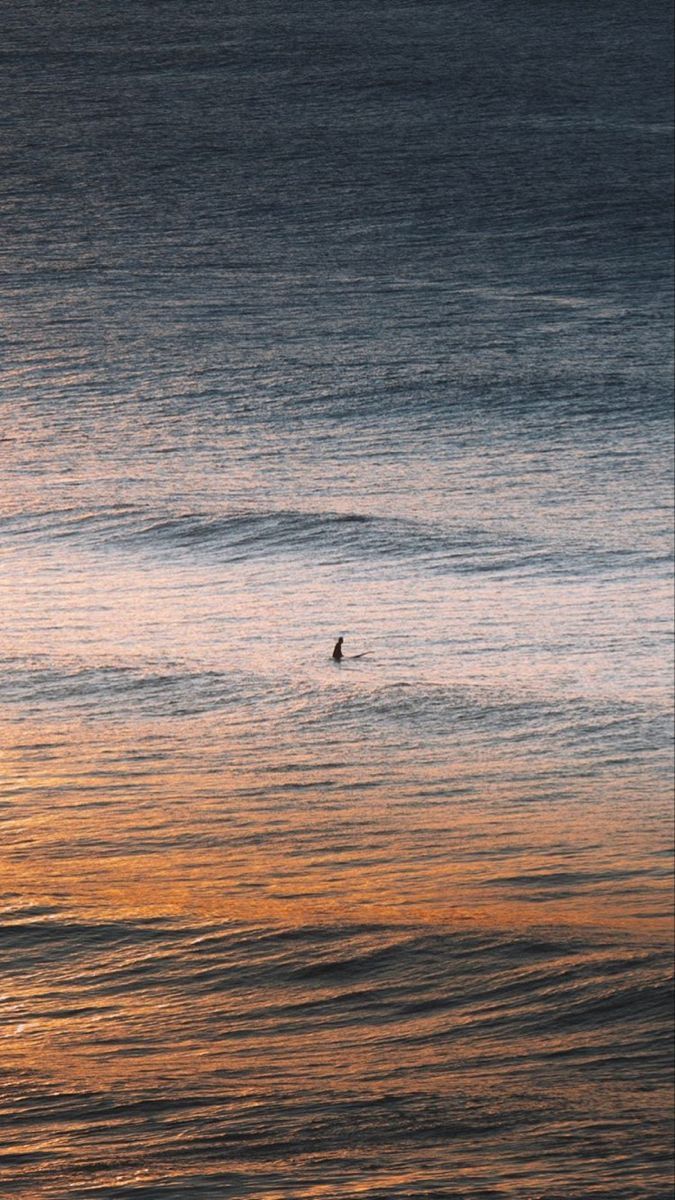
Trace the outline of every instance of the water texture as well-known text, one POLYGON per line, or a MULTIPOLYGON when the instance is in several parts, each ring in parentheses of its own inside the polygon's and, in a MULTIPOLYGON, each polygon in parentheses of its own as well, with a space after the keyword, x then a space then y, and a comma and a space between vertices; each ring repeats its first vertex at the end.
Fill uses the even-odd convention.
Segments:
POLYGON ((0 1193, 15 1200, 499 1200, 664 1200, 672 1195, 672 212, 671 18, 665 3, 487 2, 215 3, 10 0, 0 50, 0 605, 0 1193), (330 659, 340 634, 347 658, 330 659))

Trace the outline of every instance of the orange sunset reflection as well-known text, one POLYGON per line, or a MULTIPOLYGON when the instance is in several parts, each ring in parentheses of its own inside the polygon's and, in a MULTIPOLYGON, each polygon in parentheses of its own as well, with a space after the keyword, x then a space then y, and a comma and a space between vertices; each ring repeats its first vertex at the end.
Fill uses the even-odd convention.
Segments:
POLYGON ((595 794, 592 832, 588 830, 587 808, 571 805, 564 815, 548 802, 547 788, 555 763, 524 804, 522 782, 508 782, 514 771, 514 756, 481 763, 482 789, 472 793, 473 764, 458 760, 450 767, 399 764, 390 781, 364 763, 342 767, 296 760, 286 751, 282 783, 277 769, 285 754, 280 746, 275 770, 254 764, 247 745, 204 718, 168 745, 150 724, 132 752, 126 727, 36 727, 33 743, 23 743, 7 728, 3 753, 4 795, 14 803, 5 811, 1 862, 5 896, 25 906, 59 904, 94 916, 159 917, 167 915, 290 925, 334 921, 444 924, 475 923, 510 928, 555 924, 666 931, 672 919, 662 857, 669 845, 643 810, 637 820, 628 800, 595 794), (189 762, 189 742, 195 735, 214 755, 189 762), (405 771, 413 771, 415 795, 406 796, 405 771))

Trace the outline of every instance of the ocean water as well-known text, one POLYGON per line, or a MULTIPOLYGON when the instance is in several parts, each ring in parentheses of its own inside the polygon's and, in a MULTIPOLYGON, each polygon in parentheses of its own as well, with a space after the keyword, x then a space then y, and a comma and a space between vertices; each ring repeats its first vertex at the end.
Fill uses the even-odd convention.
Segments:
POLYGON ((10 0, 3 13, 0 85, 0 606, 0 1195, 17 1200, 504 1200, 664 1200, 672 1195, 672 321, 670 17, 666 3, 503 0, 192 1, 10 0), (347 658, 330 659, 338 634, 347 658))

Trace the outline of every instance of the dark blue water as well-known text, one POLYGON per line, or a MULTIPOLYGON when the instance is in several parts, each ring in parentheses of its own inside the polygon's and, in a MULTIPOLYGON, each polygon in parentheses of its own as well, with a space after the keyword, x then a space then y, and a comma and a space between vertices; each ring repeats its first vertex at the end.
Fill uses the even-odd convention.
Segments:
POLYGON ((0 749, 0 1007, 0 1193, 17 1198, 348 1200, 663 1200, 672 1194, 672 21, 666 3, 326 3, 9 0, 0 52, 0 749), (329 653, 341 633, 348 658, 335 665, 329 653))

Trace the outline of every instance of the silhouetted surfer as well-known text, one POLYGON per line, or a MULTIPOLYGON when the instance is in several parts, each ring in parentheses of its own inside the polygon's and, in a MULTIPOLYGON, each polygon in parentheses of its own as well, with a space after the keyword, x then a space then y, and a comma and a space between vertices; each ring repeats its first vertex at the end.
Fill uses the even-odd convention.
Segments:
POLYGON ((344 640, 342 636, 340 636, 335 644, 332 655, 333 660, 339 662, 346 658, 350 661, 364 657, 371 652, 367 651, 354 655, 347 656, 343 655, 342 646, 344 640))

